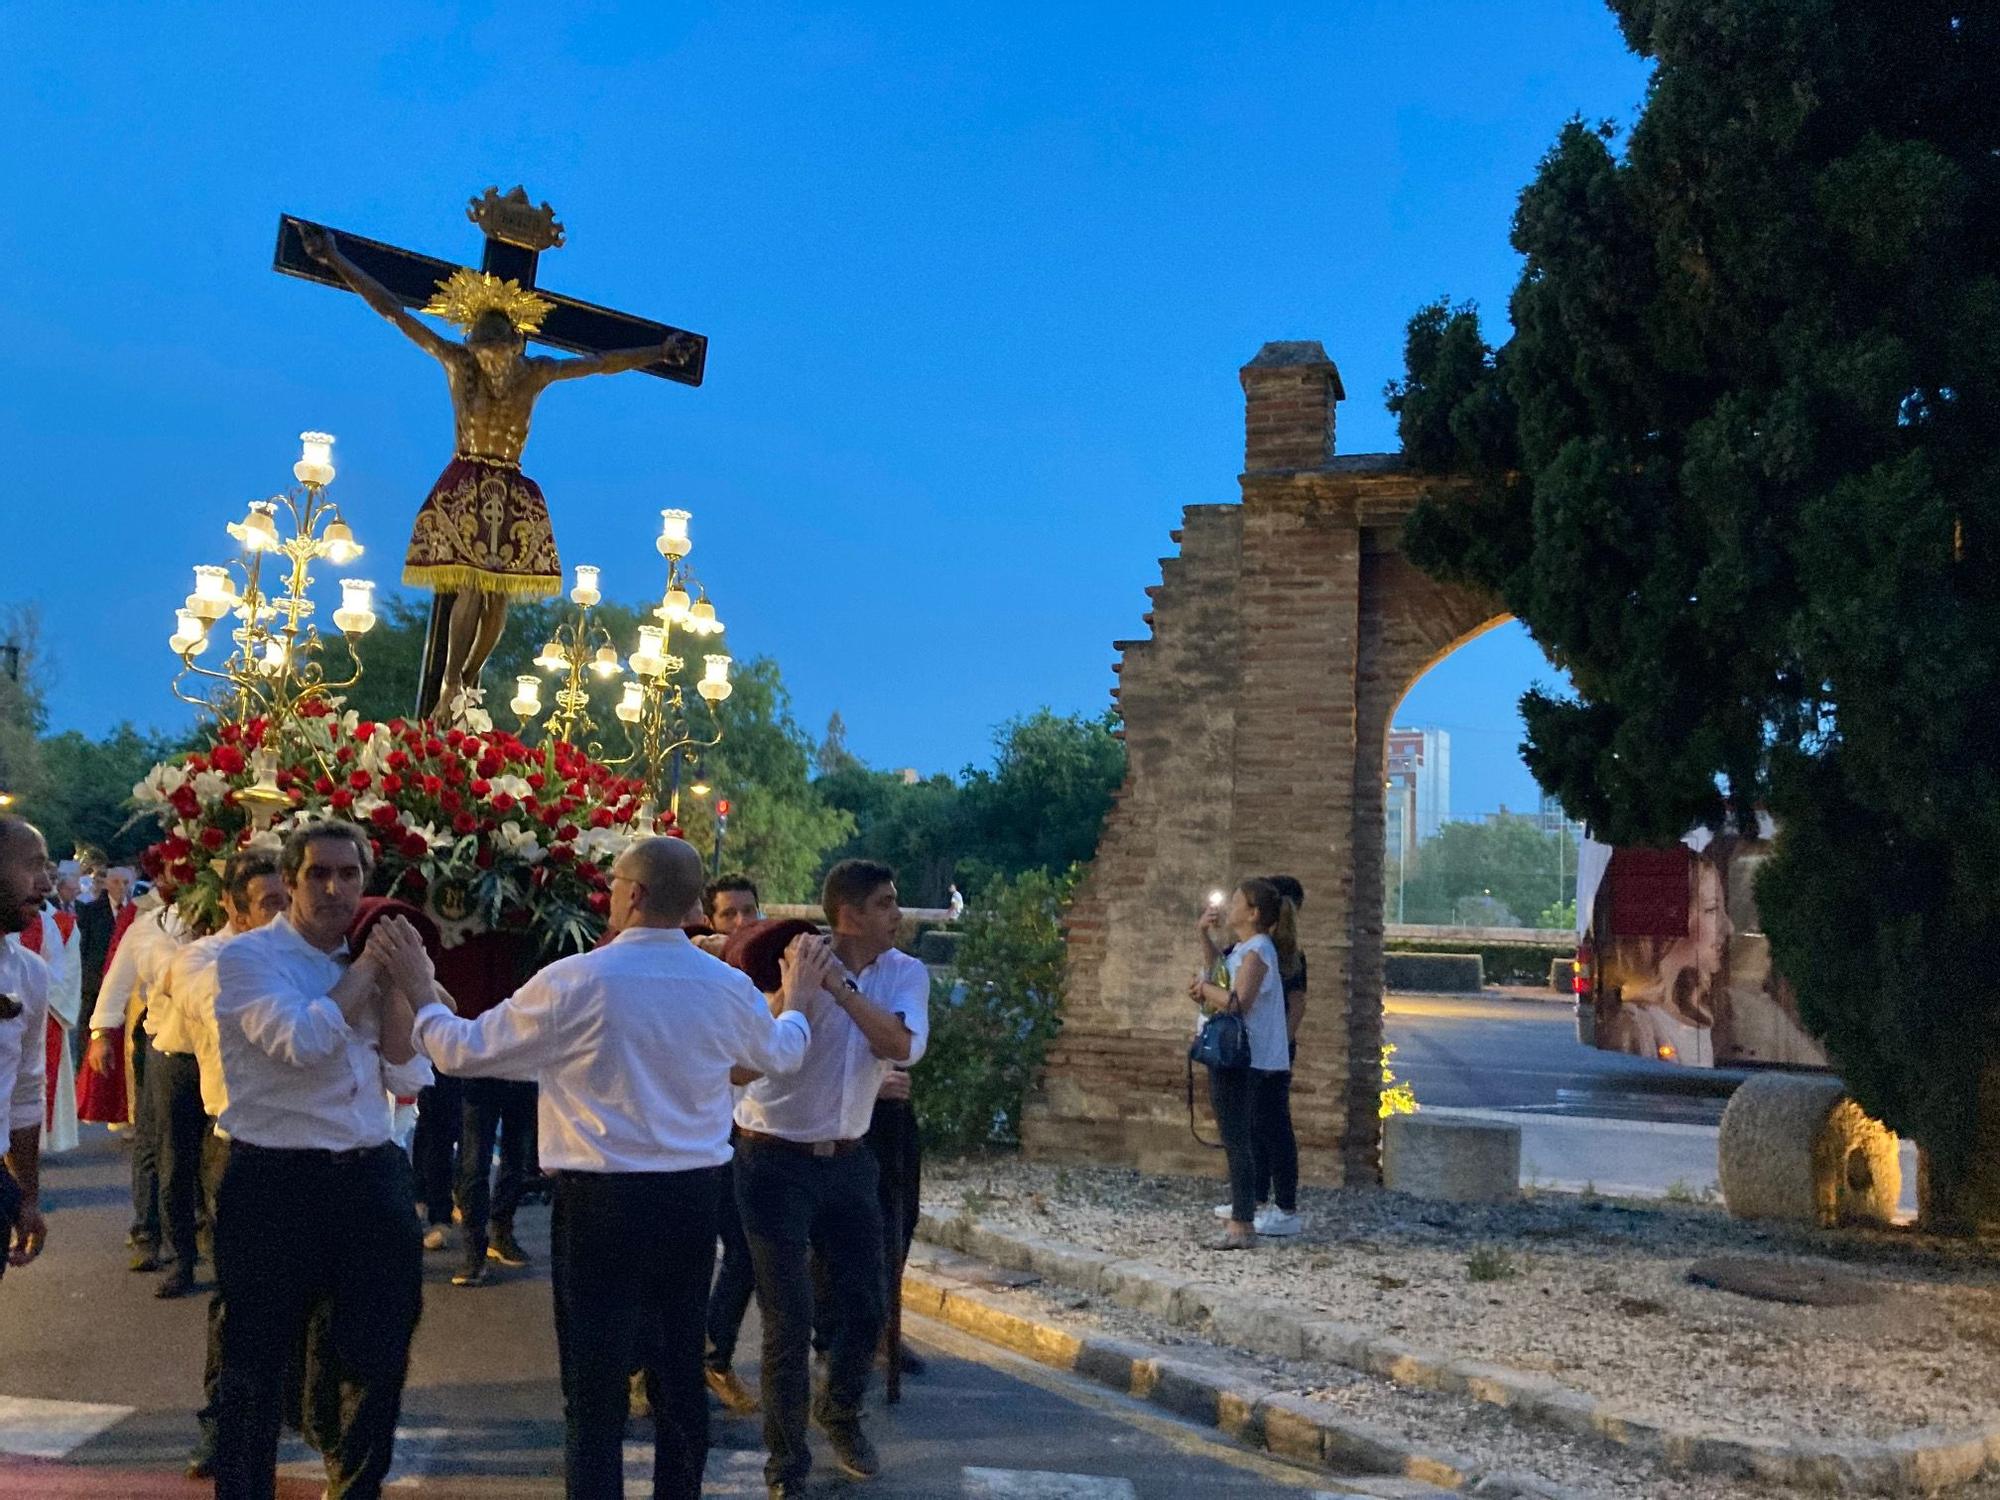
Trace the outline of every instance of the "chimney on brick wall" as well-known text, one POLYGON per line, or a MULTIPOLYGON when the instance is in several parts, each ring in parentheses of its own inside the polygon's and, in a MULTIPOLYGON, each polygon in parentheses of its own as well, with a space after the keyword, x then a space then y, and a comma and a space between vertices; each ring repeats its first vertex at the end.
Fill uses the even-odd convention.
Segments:
POLYGON ((1335 453, 1335 406, 1345 395, 1339 372, 1318 340, 1268 342, 1239 374, 1246 398, 1246 473, 1318 469, 1330 461, 1335 453))

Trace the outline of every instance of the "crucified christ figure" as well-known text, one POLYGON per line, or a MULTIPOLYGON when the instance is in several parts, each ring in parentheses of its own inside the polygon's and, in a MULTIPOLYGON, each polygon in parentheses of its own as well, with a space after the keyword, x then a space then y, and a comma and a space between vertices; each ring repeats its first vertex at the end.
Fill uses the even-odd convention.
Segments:
POLYGON ((682 334, 656 345, 573 358, 527 356, 524 335, 537 330, 552 304, 516 283, 462 268, 451 274, 425 309, 466 329, 462 344, 443 337, 406 310, 392 294, 348 259, 324 230, 309 226, 303 230, 305 250, 444 367, 454 409, 456 451, 418 512, 402 576, 405 583, 457 594, 449 619, 441 706, 448 707, 465 687, 478 687, 481 671, 502 633, 510 598, 559 595, 563 577, 543 492, 519 468, 535 401, 553 381, 638 369, 662 359, 685 362, 694 341, 682 334))

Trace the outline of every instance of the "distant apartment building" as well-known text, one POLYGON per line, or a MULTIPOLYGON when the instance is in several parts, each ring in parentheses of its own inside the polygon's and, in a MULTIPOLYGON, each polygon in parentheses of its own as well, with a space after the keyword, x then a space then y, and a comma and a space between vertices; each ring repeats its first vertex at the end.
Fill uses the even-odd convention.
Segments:
POLYGON ((1419 842, 1436 836, 1443 823, 1450 820, 1450 735, 1445 730, 1392 728, 1388 736, 1385 803, 1389 832, 1387 848, 1393 858, 1399 850, 1413 854, 1419 842))

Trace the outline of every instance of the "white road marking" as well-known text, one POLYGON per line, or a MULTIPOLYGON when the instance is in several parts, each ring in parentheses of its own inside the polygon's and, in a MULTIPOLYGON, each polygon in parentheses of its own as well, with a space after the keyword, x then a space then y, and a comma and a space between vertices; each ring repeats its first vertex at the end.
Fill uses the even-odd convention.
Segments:
POLYGON ((1096 1476, 972 1467, 963 1469, 963 1494, 967 1500, 1136 1500, 1136 1490, 1129 1479, 1096 1476))
POLYGON ((37 1458, 61 1459, 80 1446, 118 1424, 135 1410, 128 1406, 0 1396, 0 1453, 37 1458))
MULTIPOLYGON (((703 1496, 730 1497, 763 1497, 767 1489, 763 1474, 764 1455, 762 1451, 729 1450, 710 1448, 703 1483, 703 1496)), ((651 1442, 628 1442, 623 1445, 625 1489, 628 1500, 648 1500, 652 1492, 653 1447, 651 1442)))

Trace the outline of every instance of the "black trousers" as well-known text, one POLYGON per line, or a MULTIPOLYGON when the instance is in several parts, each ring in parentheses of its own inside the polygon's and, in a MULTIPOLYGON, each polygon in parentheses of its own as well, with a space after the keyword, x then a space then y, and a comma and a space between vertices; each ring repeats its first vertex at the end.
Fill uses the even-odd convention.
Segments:
POLYGON ((145 1031, 142 1020, 134 1023, 132 1035, 130 1095, 133 1102, 132 1139, 132 1187, 133 1219, 129 1234, 136 1244, 158 1246, 162 1236, 158 1134, 149 1102, 148 1079, 154 1057, 151 1041, 145 1031))
MULTIPOLYGON (((209 1300, 203 1378, 203 1404, 196 1414, 200 1435, 195 1452, 196 1457, 212 1460, 216 1449, 219 1408, 217 1396, 221 1361, 221 1332, 224 1312, 223 1299, 218 1285, 209 1300)), ((202 1189, 209 1208, 209 1222, 213 1227, 221 1180, 228 1159, 228 1139, 214 1132, 212 1120, 202 1151, 202 1189)))
POLYGON ((706 1321, 707 1367, 717 1371, 728 1371, 732 1366, 741 1324, 755 1292, 755 1273, 734 1190, 732 1165, 726 1171, 718 1198, 717 1224, 723 1250, 708 1299, 706 1321))
MULTIPOLYGON (((903 1100, 877 1100, 864 1141, 878 1161, 878 1201, 883 1222, 885 1322, 888 1309, 887 1299, 899 1298, 902 1275, 920 1212, 921 1174, 921 1148, 913 1104, 903 1100)), ((833 1293, 830 1270, 817 1255, 813 1263, 816 1311, 815 1350, 829 1348, 840 1305, 833 1293)))
POLYGON ((191 1274, 197 1259, 197 1227, 202 1215, 202 1156, 209 1123, 201 1101, 198 1062, 193 1055, 154 1050, 147 1071, 147 1109, 152 1118, 157 1151, 160 1213, 167 1243, 181 1268, 191 1274))
POLYGON ((1290 1073, 1240 1068, 1210 1070, 1210 1098, 1227 1156, 1233 1219, 1246 1223, 1254 1218, 1260 1169, 1269 1169, 1276 1205, 1287 1213, 1296 1209, 1297 1147, 1289 1110, 1290 1073))
POLYGON ((856 1423, 884 1323, 884 1244, 875 1154, 865 1148, 822 1158, 778 1144, 748 1140, 738 1142, 734 1183, 753 1264, 763 1333, 761 1372, 767 1483, 804 1480, 812 1466, 806 1431, 812 1414, 809 1364, 815 1309, 810 1263, 816 1253, 829 1270, 831 1298, 827 1382, 820 1420, 831 1426, 856 1423))
POLYGON ((534 1082, 498 1079, 463 1079, 459 1165, 456 1199, 462 1221, 468 1263, 484 1260, 490 1223, 511 1232, 527 1171, 533 1160, 538 1089, 534 1082), (497 1175, 491 1165, 497 1136, 500 1156, 497 1175))
POLYGON ((706 1288, 714 1256, 717 1199, 726 1186, 726 1167, 674 1173, 557 1173, 551 1236, 555 1317, 566 1418, 565 1473, 567 1500, 620 1500, 624 1494, 623 1437, 629 1410, 629 1374, 635 1368, 644 1369, 654 1425, 654 1500, 698 1500, 708 1451, 708 1416, 702 1366, 706 1288))
POLYGON ((421 1231, 412 1209, 413 1187, 407 1156, 392 1143, 352 1153, 260 1149, 232 1142, 219 1191, 215 1242, 218 1289, 222 1301, 216 1464, 216 1500, 272 1500, 288 1366, 312 1316, 325 1317, 325 1336, 316 1341, 316 1357, 339 1392, 340 1423, 322 1448, 331 1500, 374 1500, 388 1474, 412 1337, 421 1311, 421 1231))
POLYGON ((456 1173, 456 1156, 462 1125, 462 1097, 460 1080, 439 1073, 433 1084, 423 1089, 419 1097, 418 1120, 411 1150, 418 1198, 425 1206, 428 1223, 434 1226, 450 1223, 456 1173))

